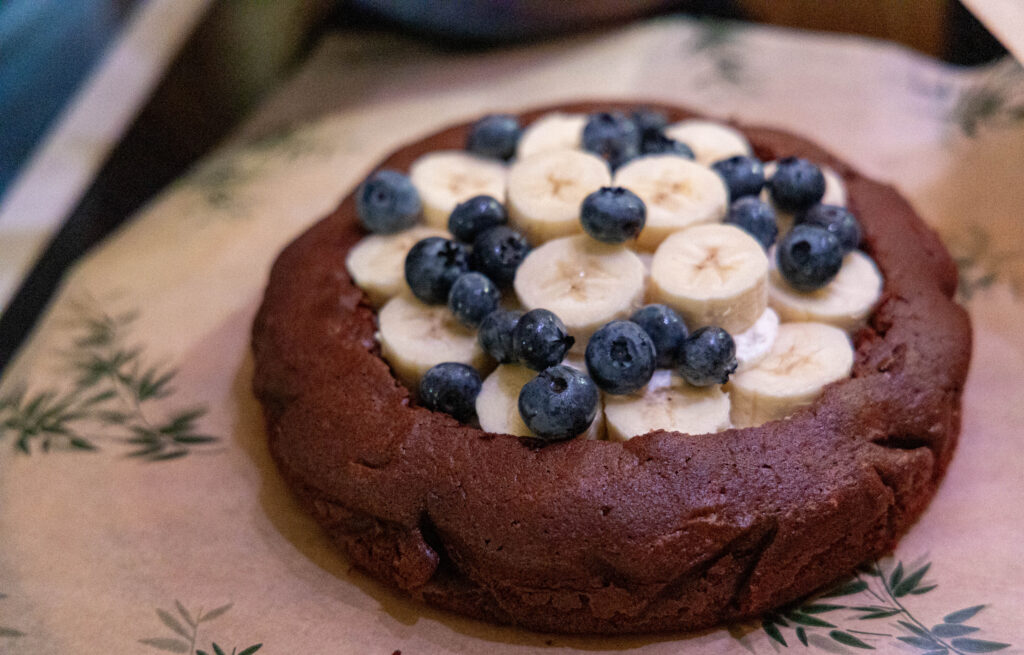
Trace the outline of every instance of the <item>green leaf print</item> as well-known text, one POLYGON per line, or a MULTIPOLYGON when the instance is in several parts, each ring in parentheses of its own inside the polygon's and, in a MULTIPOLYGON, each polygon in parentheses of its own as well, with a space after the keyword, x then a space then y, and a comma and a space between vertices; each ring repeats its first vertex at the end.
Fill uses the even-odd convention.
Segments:
MULTIPOLYGON (((890 568, 874 562, 853 577, 810 599, 802 604, 785 608, 779 613, 770 613, 762 619, 760 626, 764 635, 778 646, 789 648, 792 642, 787 639, 786 630, 792 630, 796 640, 805 647, 829 650, 822 638, 851 649, 891 651, 894 644, 912 647, 924 655, 938 655, 994 652, 1006 648, 1011 644, 966 636, 980 632, 981 628, 965 624, 984 609, 986 605, 975 605, 946 614, 941 622, 929 628, 904 602, 937 588, 937 584, 927 582, 927 577, 932 570, 931 562, 906 567, 901 560, 890 568), (824 599, 850 599, 849 605, 822 601, 824 599), (861 627, 877 625, 869 630, 861 627), (821 617, 827 613, 828 621, 821 617)), ((750 633, 737 625, 728 632, 738 640, 750 633)))
POLYGON ((0 439, 10 436, 16 451, 26 454, 55 451, 90 452, 101 450, 100 440, 105 438, 129 446, 127 456, 152 462, 176 459, 217 443, 219 438, 201 432, 198 422, 207 410, 203 407, 169 409, 166 402, 175 392, 173 384, 177 369, 147 362, 144 347, 129 342, 131 325, 138 316, 136 312, 107 312, 90 303, 76 302, 71 304, 73 314, 67 348, 59 352, 74 381, 70 388, 51 388, 30 393, 22 386, 0 396, 0 439))

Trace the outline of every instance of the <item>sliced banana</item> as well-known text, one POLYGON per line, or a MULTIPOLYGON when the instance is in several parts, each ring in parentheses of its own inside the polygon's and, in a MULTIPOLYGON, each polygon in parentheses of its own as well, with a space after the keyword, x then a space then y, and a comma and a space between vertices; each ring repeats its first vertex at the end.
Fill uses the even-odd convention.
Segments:
POLYGON ((392 298, 378 312, 378 336, 383 356, 398 377, 406 386, 415 391, 423 374, 434 365, 444 362, 458 362, 470 365, 483 374, 490 370, 493 363, 479 345, 475 331, 464 327, 459 323, 445 305, 426 305, 406 291, 392 298))
POLYGON ((599 243, 584 234, 552 240, 530 252, 517 271, 513 287, 526 310, 543 308, 554 312, 563 322, 571 335, 575 337, 577 346, 585 347, 587 340, 600 327, 613 319, 624 318, 642 304, 644 292, 644 267, 637 255, 623 246, 599 243))
POLYGON ((404 261, 408 252, 415 243, 422 239, 433 236, 451 238, 450 234, 444 230, 428 226, 417 226, 394 234, 372 234, 365 237, 352 247, 346 259, 346 268, 356 285, 363 289, 373 307, 378 307, 407 287, 404 275, 404 261))
POLYGON ((609 440, 622 441, 660 429, 691 434, 713 433, 730 427, 730 397, 718 386, 703 388, 694 387, 665 369, 659 369, 646 387, 635 394, 623 395, 604 394, 605 423, 609 440))
POLYGON ((731 224, 699 225, 671 235, 657 248, 652 265, 649 294, 653 301, 665 304, 679 312, 691 330, 708 325, 718 325, 734 336, 751 328, 767 308, 767 285, 769 262, 760 244, 746 232, 731 224))
POLYGON ((820 168, 823 174, 826 184, 825 192, 821 201, 822 203, 827 204, 847 207, 847 193, 845 183, 836 171, 830 167, 826 166, 821 166, 820 168))
POLYGON ((511 222, 524 232, 531 244, 537 245, 551 239, 583 232, 579 218, 580 207, 585 197, 600 188, 611 184, 611 177, 606 162, 595 155, 581 151, 558 150, 544 152, 519 160, 512 165, 508 177, 508 209, 511 222))
POLYGON ((517 158, 522 159, 543 152, 558 150, 572 150, 581 148, 582 133, 588 117, 584 114, 571 114, 559 112, 553 112, 540 117, 525 128, 522 134, 517 147, 517 158))
POLYGON ((765 310, 752 327, 743 332, 733 335, 738 365, 737 372, 751 368, 763 360, 769 352, 777 336, 780 323, 779 315, 770 307, 765 310))
POLYGON ((670 125, 664 131, 668 137, 687 144, 693 151, 697 162, 707 166, 717 161, 738 155, 752 155, 752 148, 744 135, 732 127, 713 121, 690 119, 670 125))
MULTIPOLYGON (((522 387, 536 376, 537 372, 516 364, 505 364, 499 366, 484 379, 480 392, 476 400, 476 409, 481 428, 488 432, 521 436, 534 436, 522 419, 518 409, 518 398, 522 387)), ((582 437, 590 439, 601 439, 604 432, 604 421, 599 399, 599 407, 594 420, 582 437)))
POLYGON ((620 168, 615 175, 614 184, 631 190, 644 201, 647 211, 646 223, 637 240, 637 248, 644 250, 653 250, 672 233, 693 225, 720 221, 726 214, 728 203, 728 191, 721 177, 705 166, 675 155, 654 155, 634 159, 620 168))
POLYGON ((812 403, 826 385, 850 375, 853 362, 853 348, 845 332, 833 326, 814 322, 799 322, 780 325, 777 337, 767 357, 750 369, 734 374, 727 385, 732 402, 731 421, 737 427, 757 426, 768 421, 784 418, 799 408, 812 403))
POLYGON ((638 252, 637 255, 641 262, 644 268, 645 301, 649 300, 651 287, 650 280, 654 254, 650 252, 638 252))
POLYGON ((446 229, 450 213, 458 203, 478 195, 489 195, 504 203, 506 186, 506 167, 502 163, 461 151, 452 150, 431 152, 422 156, 411 165, 409 173, 411 181, 419 193, 423 208, 424 217, 427 224, 439 228, 446 229))
POLYGON ((814 321, 831 324, 850 333, 859 328, 874 308, 882 293, 883 279, 873 260, 861 251, 853 251, 845 256, 839 272, 829 284, 818 290, 807 293, 798 292, 788 285, 774 266, 770 274, 768 295, 769 303, 778 313, 783 321, 814 321))

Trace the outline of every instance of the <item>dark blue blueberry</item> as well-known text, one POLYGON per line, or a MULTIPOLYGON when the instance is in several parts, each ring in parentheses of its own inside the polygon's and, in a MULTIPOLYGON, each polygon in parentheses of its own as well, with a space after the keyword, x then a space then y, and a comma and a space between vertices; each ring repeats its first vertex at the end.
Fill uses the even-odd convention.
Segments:
POLYGON ((646 207, 642 200, 633 192, 621 187, 603 187, 585 197, 581 207, 581 222, 584 229, 594 239, 607 243, 620 243, 637 237, 646 222, 646 207))
POLYGON ((514 350, 513 341, 513 332, 523 312, 499 309, 487 315, 480 325, 478 336, 479 343, 483 350, 501 364, 513 363, 517 361, 514 350))
POLYGON ((448 220, 448 229, 459 240, 471 244, 477 236, 486 229, 507 223, 508 217, 505 207, 496 199, 490 196, 480 195, 469 199, 457 205, 451 213, 448 220))
POLYGON ((513 332, 513 353, 518 361, 535 370, 542 370, 560 363, 575 341, 574 337, 569 336, 563 322, 553 313, 545 309, 534 309, 522 315, 519 319, 513 332))
POLYGON ((592 380, 579 370, 565 365, 557 365, 546 369, 524 385, 519 394, 518 403, 519 412, 526 426, 538 437, 547 441, 571 439, 586 431, 596 416, 599 397, 599 390, 592 380))
POLYGON ((764 167, 762 162, 753 156, 737 155, 714 163, 710 166, 723 179, 729 191, 729 196, 732 201, 745 196, 756 195, 760 193, 765 183, 764 167))
POLYGON ((522 133, 521 127, 517 118, 513 116, 504 114, 495 114, 485 116, 476 122, 470 129, 466 146, 467 150, 485 157, 507 160, 514 156, 518 142, 522 133))
POLYGON ((757 196, 745 196, 731 203, 724 222, 738 227, 744 230, 756 239, 766 250, 774 243, 778 233, 777 221, 775 212, 769 204, 762 201, 757 196))
POLYGON ((472 265, 474 269, 484 273, 501 288, 507 288, 512 284, 517 269, 530 251, 530 246, 524 235, 507 226, 496 226, 480 233, 473 242, 472 265))
POLYGON ((602 390, 612 394, 627 394, 642 388, 652 377, 656 363, 656 351, 652 339, 639 325, 630 321, 616 320, 606 324, 591 336, 585 351, 585 359, 589 375, 602 390))
POLYGON ((777 167, 768 184, 774 202, 783 211, 795 213, 802 212, 820 201, 825 192, 825 179, 820 169, 808 160, 794 157, 787 157, 777 161, 777 167))
POLYGON ((428 237, 417 242, 410 250, 406 257, 404 265, 405 278, 415 296, 422 301, 429 304, 446 303, 452 285, 458 277, 469 270, 469 255, 466 247, 458 242, 440 237, 428 237))
POLYGON ((495 284, 483 274, 476 272, 463 273, 456 279, 451 288, 448 298, 448 306, 459 322, 468 327, 474 328, 478 327, 486 316, 497 309, 501 299, 501 292, 495 284))
POLYGON ((376 233, 392 233, 411 227, 417 220, 421 212, 421 202, 417 191, 407 176, 394 170, 384 169, 371 174, 361 185, 356 196, 356 210, 361 223, 369 230, 376 233))
POLYGON ((646 107, 642 107, 632 112, 631 117, 643 137, 649 134, 660 133, 667 127, 668 121, 666 115, 658 111, 646 107))
POLYGON ((644 134, 641 145, 641 151, 642 155, 670 154, 679 156, 693 160, 695 157, 693 150, 685 143, 678 141, 658 132, 658 133, 644 134))
POLYGON ((859 246, 861 239, 861 229, 856 217, 844 207, 826 204, 815 204, 799 219, 800 223, 823 227, 836 236, 845 254, 855 249, 859 246))
POLYGON ((429 409, 446 413, 463 422, 468 422, 475 414, 475 400, 481 389, 481 379, 476 370, 465 364, 453 362, 446 362, 434 366, 426 372, 420 382, 419 393, 421 403, 429 409))
POLYGON ((678 369, 681 376, 691 385, 702 387, 725 383, 737 367, 736 350, 734 341, 727 331, 717 326, 706 326, 697 330, 684 340, 678 354, 678 369))
POLYGON ((798 291, 809 292, 825 287, 836 275, 840 269, 844 253, 838 238, 826 229, 816 225, 801 224, 793 227, 780 241, 776 250, 776 261, 779 272, 789 285, 798 291))
POLYGON ((688 334, 688 330, 682 318, 670 307, 660 304, 651 304, 638 309, 629 319, 639 325, 651 339, 656 351, 656 367, 661 368, 668 368, 673 366, 680 346, 688 334))
POLYGON ((640 154, 641 133, 632 119, 619 112, 603 112, 590 115, 583 129, 582 138, 583 148, 605 159, 613 170, 640 154))

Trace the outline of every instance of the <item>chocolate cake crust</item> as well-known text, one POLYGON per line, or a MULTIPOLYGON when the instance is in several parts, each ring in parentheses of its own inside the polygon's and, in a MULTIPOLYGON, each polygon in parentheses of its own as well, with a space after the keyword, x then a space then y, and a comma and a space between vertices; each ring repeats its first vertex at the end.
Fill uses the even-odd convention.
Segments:
MULTIPOLYGON (((850 209, 861 219, 864 250, 876 261, 885 279, 881 303, 854 340, 856 355, 852 377, 828 386, 817 401, 785 420, 703 436, 658 431, 621 443, 578 439, 537 448, 514 436, 487 433, 418 406, 392 374, 374 339, 375 315, 345 270, 346 252, 366 234, 356 218, 354 195, 287 247, 275 263, 254 327, 255 392, 264 409, 271 453, 289 487, 357 566, 425 602, 473 617, 550 632, 606 634, 697 629, 758 614, 801 597, 850 573, 858 564, 889 551, 927 505, 947 467, 959 434, 961 395, 971 353, 971 328, 965 311, 951 299, 957 284, 956 268, 939 240, 895 189, 869 179, 807 140, 780 131, 732 124, 747 136, 762 161, 795 154, 834 168, 847 185, 850 209)), ((400 149, 378 165, 405 171, 422 153, 464 147, 468 123, 451 127, 400 149)), ((591 102, 540 108, 520 115, 524 124, 550 111, 630 110, 641 104, 663 112, 673 121, 698 116, 684 109, 652 103, 591 102)))

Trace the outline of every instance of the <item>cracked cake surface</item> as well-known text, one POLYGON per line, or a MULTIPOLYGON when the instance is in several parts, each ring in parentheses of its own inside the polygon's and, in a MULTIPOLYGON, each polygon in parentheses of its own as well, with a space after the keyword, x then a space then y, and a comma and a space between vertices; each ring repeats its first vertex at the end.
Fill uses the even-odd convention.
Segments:
MULTIPOLYGON (((373 310, 345 271, 345 255, 366 233, 357 220, 353 195, 285 249, 275 264, 253 331, 256 394, 263 405, 271 454, 291 489, 358 567, 425 602, 474 617, 543 631, 605 634, 701 628, 756 614, 797 599, 850 573, 861 562, 889 551, 928 504, 950 460, 959 433, 961 394, 971 351, 971 329, 966 313, 952 300, 957 269, 938 239, 894 188, 873 181, 805 139, 777 130, 739 126, 762 161, 793 154, 832 167, 842 178, 863 230, 862 246, 884 274, 884 294, 866 325, 855 334, 853 376, 828 386, 815 402, 784 420, 702 436, 658 431, 622 443, 577 439, 536 448, 512 436, 487 433, 416 405, 380 356, 373 310)), ((449 128, 399 149, 377 166, 405 171, 422 153, 463 147, 470 123, 449 128)), ((673 121, 696 116, 689 110, 652 103, 592 102, 536 109, 520 116, 524 123, 551 111, 628 110, 640 104, 662 111, 673 121)))

